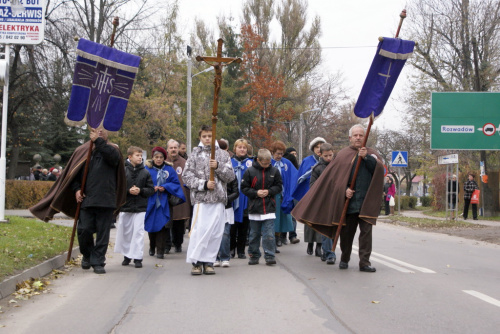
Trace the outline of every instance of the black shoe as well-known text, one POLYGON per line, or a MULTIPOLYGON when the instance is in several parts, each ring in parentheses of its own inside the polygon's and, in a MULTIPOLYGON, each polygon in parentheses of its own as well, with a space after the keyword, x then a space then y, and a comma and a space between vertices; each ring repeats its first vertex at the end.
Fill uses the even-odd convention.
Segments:
POLYGON ((116 228, 115 223, 113 223, 110 225, 110 229, 112 229, 116 228))
POLYGON ((315 252, 315 256, 320 257, 322 256, 321 244, 317 243, 316 245, 315 252))
POLYGON ((134 260, 135 268, 141 268, 143 267, 142 262, 142 260, 134 260))
POLYGON ((157 257, 159 259, 164 259, 164 254, 157 254, 156 258, 157 257))
POLYGON ((323 252, 321 256, 321 261, 325 262, 327 260, 326 256, 326 252, 323 252))
POLYGON ((246 259, 247 258, 245 254, 243 253, 239 253, 238 255, 238 259, 246 259))
POLYGON ((103 266, 94 266, 94 273, 99 274, 105 274, 106 272, 103 266))
POLYGON ((473 220, 478 220, 478 218, 473 218, 473 220))
POLYGON ((344 262, 341 261, 339 264, 339 269, 348 269, 348 263, 344 262))
POLYGON ((230 253, 231 257, 234 258, 236 254, 236 250, 234 249, 232 249, 230 253))
POLYGON ((122 266, 128 266, 130 264, 131 260, 131 259, 125 256, 124 255, 124 259, 122 263, 122 266))
POLYGON ((334 265, 336 260, 336 258, 330 258, 326 260, 326 264, 329 265, 334 265))
POLYGON ((259 258, 251 257, 250 258, 250 259, 248 263, 250 265, 255 265, 259 264, 259 258))
POLYGON ((167 246, 165 249, 164 254, 169 254, 170 250, 171 250, 171 246, 167 246))
POLYGON ((313 253, 313 243, 308 243, 307 249, 307 253, 308 255, 312 255, 313 253))
POLYGON ((175 246, 175 252, 178 253, 182 252, 182 246, 175 246))
POLYGON ((360 271, 365 272, 376 272, 376 268, 369 266, 362 266, 364 267, 360 267, 360 271))
POLYGON ((278 238, 277 240, 276 238, 276 245, 277 247, 281 247, 282 245, 282 240, 278 238))
POLYGON ((81 261, 81 268, 85 270, 91 269, 89 268, 91 267, 89 258, 83 257, 81 261))
POLYGON ((149 254, 150 256, 154 256, 155 254, 155 250, 151 248, 149 250, 149 254))
POLYGON ((266 265, 272 265, 276 264, 276 260, 274 259, 266 259, 266 265))
POLYGON ((281 250, 277 249, 275 250, 275 254, 277 254, 281 252, 279 251, 281 250))

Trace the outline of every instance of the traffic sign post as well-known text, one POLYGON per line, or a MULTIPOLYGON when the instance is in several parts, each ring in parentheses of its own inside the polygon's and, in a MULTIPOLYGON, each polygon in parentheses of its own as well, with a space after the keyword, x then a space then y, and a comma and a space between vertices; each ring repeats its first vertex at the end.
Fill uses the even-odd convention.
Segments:
POLYGON ((458 179, 457 182, 457 186, 454 192, 452 185, 450 188, 450 174, 455 174, 458 178, 459 173, 458 166, 458 154, 448 154, 450 155, 438 156, 438 164, 442 165, 446 165, 446 181, 445 211, 445 216, 446 220, 453 217, 452 212, 454 212, 454 218, 457 219, 458 217, 458 179), (450 197, 453 202, 453 195, 455 195, 455 199, 454 206, 451 206, 450 197))

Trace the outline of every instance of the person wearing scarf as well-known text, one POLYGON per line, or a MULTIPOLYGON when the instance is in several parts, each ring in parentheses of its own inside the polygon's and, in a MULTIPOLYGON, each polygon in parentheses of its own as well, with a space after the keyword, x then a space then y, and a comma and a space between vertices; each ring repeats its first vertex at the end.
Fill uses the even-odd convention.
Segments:
POLYGON ((286 243, 286 233, 290 231, 290 240, 296 239, 295 227, 290 213, 294 206, 292 195, 297 181, 297 170, 289 160, 283 158, 286 148, 286 147, 282 141, 277 141, 271 144, 271 152, 273 156, 272 165, 277 168, 281 175, 283 184, 281 193, 276 196, 276 208, 277 206, 275 223, 276 245, 280 247, 284 239, 286 243))
POLYGON ((155 194, 149 197, 145 220, 145 229, 148 233, 150 241, 149 255, 154 256, 156 250, 157 258, 163 259, 169 232, 167 224, 171 221, 171 210, 168 198, 168 194, 180 198, 182 203, 186 201, 183 191, 176 173, 170 163, 166 163, 167 152, 161 147, 155 147, 152 151, 153 160, 146 162, 146 168, 151 175, 154 185, 155 194))
POLYGON ((238 189, 240 193, 239 198, 233 202, 234 216, 235 224, 232 225, 230 233, 231 237, 230 247, 233 255, 236 249, 239 259, 246 259, 245 248, 249 224, 248 212, 247 208, 248 204, 248 197, 241 193, 241 184, 243 175, 248 168, 252 166, 253 160, 252 158, 248 156, 249 146, 248 142, 244 139, 237 139, 234 144, 234 150, 235 154, 231 160, 232 164, 238 184, 238 189))

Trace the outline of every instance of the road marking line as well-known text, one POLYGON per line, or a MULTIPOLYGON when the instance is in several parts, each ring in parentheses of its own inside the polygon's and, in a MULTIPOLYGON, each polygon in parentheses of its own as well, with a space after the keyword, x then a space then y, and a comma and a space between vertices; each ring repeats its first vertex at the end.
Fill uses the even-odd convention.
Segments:
MULTIPOLYGON (((419 271, 425 273, 436 273, 435 271, 425 268, 413 265, 396 259, 374 252, 372 252, 372 254, 381 258, 388 260, 405 267, 419 271)), ((377 261, 382 263, 382 260, 376 259, 377 261)), ((354 245, 352 247, 358 249, 358 247, 354 245)))
POLYGON ((466 293, 482 300, 493 305, 500 307, 500 301, 482 293, 472 290, 461 290, 466 293))
MULTIPOLYGON (((374 258, 372 256, 371 260, 380 263, 398 271, 405 273, 415 273, 412 271, 407 269, 390 263, 380 259, 374 258)), ((355 254, 360 254, 355 250, 353 250, 354 255, 355 254)))

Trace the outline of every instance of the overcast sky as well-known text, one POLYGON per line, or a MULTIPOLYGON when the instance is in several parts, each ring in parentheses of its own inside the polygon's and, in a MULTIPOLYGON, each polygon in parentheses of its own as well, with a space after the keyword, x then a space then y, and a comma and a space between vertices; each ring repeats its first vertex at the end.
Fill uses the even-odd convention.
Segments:
MULTIPOLYGON (((340 70, 343 73, 350 97, 357 98, 361 89, 375 53, 379 36, 394 37, 399 21, 399 15, 407 2, 403 0, 309 0, 308 16, 309 24, 314 16, 319 15, 321 19, 322 33, 321 41, 323 62, 321 66, 328 72, 334 73, 340 70)), ((240 22, 243 0, 181 0, 180 5, 180 21, 182 25, 181 29, 188 34, 194 28, 194 21, 196 17, 203 20, 208 26, 217 29, 217 16, 234 17, 236 22, 240 22)), ((400 129, 402 118, 395 110, 398 98, 402 95, 407 81, 406 75, 412 69, 408 64, 404 69, 388 102, 383 113, 375 122, 375 127, 400 129)), ((404 25, 399 37, 405 38, 404 25)), ((405 21, 411 20, 411 13, 408 13, 408 17, 405 21)))

